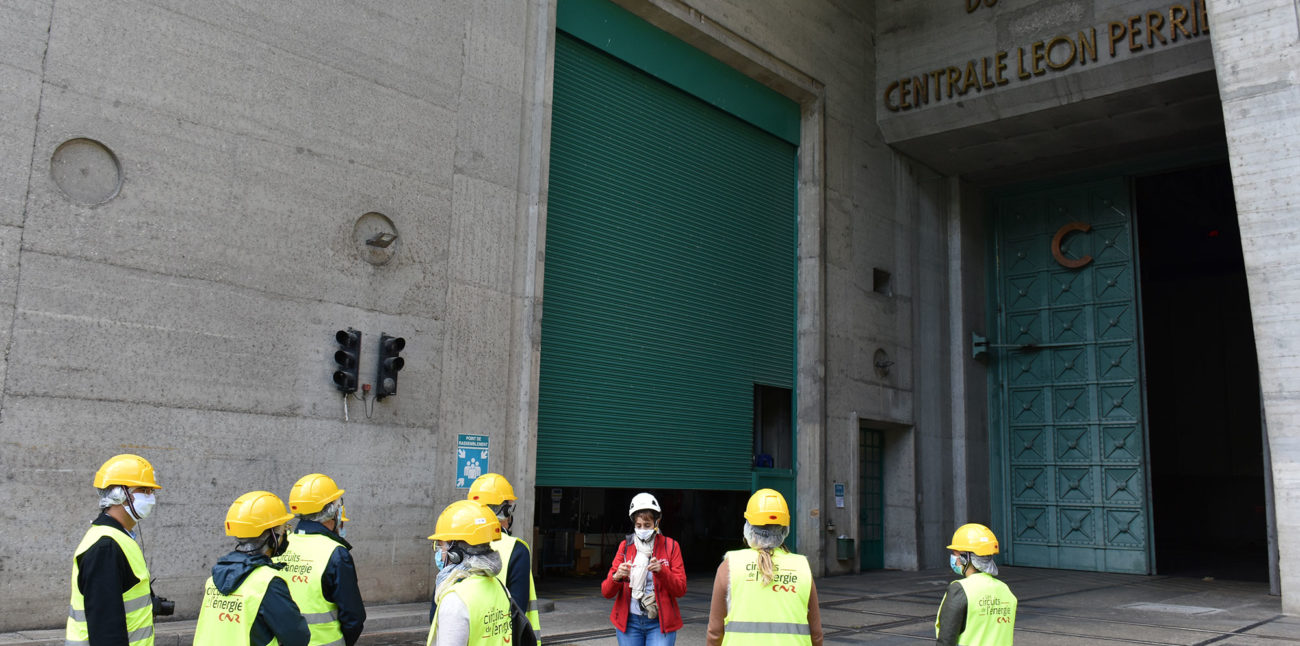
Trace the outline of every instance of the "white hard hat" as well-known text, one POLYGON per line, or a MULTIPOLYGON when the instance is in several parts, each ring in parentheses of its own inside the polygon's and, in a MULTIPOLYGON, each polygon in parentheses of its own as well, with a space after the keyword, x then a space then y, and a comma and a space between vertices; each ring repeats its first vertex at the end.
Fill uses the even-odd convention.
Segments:
POLYGON ((661 508, 655 496, 647 492, 642 492, 634 496, 631 501, 628 514, 631 518, 637 511, 650 510, 658 514, 662 513, 661 508))

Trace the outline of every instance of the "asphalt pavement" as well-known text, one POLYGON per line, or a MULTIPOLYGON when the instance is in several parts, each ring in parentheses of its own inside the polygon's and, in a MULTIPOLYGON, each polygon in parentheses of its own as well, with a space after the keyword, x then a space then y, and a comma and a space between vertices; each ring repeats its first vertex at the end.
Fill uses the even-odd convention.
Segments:
MULTIPOLYGON (((1300 643, 1300 617, 1281 615, 1279 597, 1269 595, 1266 583, 1003 567, 1001 577, 1020 599, 1014 643, 1024 645, 1237 645, 1282 646, 1300 643)), ((891 645, 933 643, 935 613, 952 574, 944 569, 915 572, 882 571, 817 579, 823 625, 827 645, 891 645)), ((616 646, 617 642, 609 617, 612 601, 599 596, 599 578, 547 578, 537 582, 544 642, 548 645, 616 646)), ((360 643, 366 646, 417 646, 426 643, 428 603, 371 606, 368 610, 369 619, 360 643)), ((687 594, 679 600, 685 625, 677 634, 676 646, 704 645, 712 576, 689 576, 687 594)), ((54 646, 63 644, 62 629, 0 634, 0 646, 54 646)), ((194 620, 158 623, 156 646, 190 645, 194 620)))

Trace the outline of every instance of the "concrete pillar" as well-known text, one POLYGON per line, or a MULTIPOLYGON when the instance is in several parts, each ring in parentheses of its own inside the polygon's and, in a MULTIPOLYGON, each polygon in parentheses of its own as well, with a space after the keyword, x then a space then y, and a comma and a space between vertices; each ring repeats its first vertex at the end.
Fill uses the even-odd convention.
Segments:
MULTIPOLYGON (((1300 560, 1300 384, 1300 346, 1295 339, 1300 319, 1300 182, 1295 179, 1300 168, 1300 83, 1300 5, 1294 0, 1209 0, 1208 9, 1251 302, 1272 465, 1280 560, 1285 564, 1300 560)), ((1300 572, 1284 566, 1280 573, 1284 613, 1300 615, 1300 572)))

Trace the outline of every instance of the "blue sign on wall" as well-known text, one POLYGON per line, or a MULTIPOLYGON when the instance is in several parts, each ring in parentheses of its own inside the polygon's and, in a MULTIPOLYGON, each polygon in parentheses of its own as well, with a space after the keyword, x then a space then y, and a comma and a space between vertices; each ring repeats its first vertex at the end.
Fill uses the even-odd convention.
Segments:
POLYGON ((456 488, 469 488, 480 475, 490 472, 489 465, 489 435, 458 434, 456 481, 456 488))

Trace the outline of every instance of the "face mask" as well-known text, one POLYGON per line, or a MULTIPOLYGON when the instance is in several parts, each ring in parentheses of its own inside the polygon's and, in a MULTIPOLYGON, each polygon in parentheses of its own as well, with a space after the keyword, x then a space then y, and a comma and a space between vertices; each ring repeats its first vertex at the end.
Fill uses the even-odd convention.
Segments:
POLYGON ((959 575, 963 575, 964 571, 964 564, 962 564, 956 555, 950 554, 950 567, 955 574, 959 575))
POLYGON ((336 513, 335 522, 336 534, 341 538, 345 538, 347 533, 344 521, 342 519, 344 515, 342 505, 336 513))
POLYGON ((135 493, 129 495, 126 505, 126 510, 131 517, 138 522, 149 516, 156 503, 155 495, 151 493, 135 493))
POLYGON ((653 528, 645 529, 638 528, 634 530, 634 532, 637 539, 643 542, 648 541, 653 535, 655 530, 653 528))
POLYGON ((441 549, 437 549, 435 552, 434 562, 436 567, 440 570, 445 569, 445 552, 441 549))

